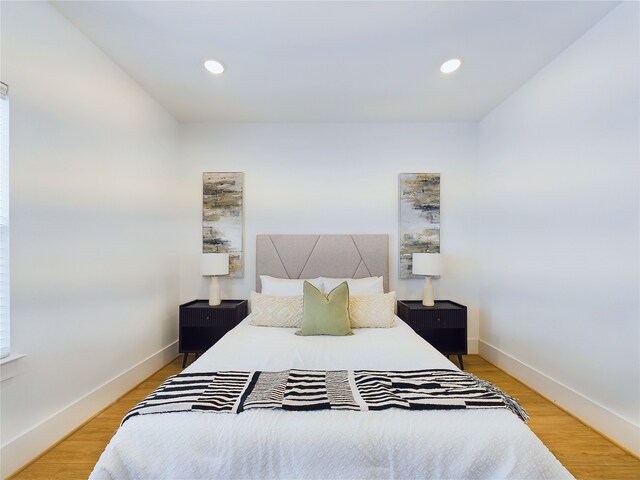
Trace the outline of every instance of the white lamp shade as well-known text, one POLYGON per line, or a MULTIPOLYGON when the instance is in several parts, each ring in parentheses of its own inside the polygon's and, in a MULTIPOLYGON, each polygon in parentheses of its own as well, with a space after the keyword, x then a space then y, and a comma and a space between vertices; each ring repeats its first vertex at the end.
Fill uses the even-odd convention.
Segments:
POLYGON ((202 255, 202 259, 201 272, 203 276, 210 276, 225 275, 229 274, 229 253, 209 253, 202 255))
POLYGON ((440 254, 436 253, 412 253, 412 274, 419 275, 436 276, 441 275, 442 269, 442 263, 440 254))

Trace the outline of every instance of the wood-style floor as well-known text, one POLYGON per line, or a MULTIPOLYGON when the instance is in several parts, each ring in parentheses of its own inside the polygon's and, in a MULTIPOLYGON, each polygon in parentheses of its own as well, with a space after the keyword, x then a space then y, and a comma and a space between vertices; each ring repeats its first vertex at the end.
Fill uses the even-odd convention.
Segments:
MULTIPOLYGON (((571 473, 578 479, 606 479, 611 480, 640 479, 640 461, 622 450, 533 391, 475 354, 464 358, 466 370, 492 382, 514 397, 518 398, 531 417, 529 426, 571 473)), ((127 411, 152 391, 167 377, 181 371, 181 356, 122 397, 112 405, 62 441, 10 479, 86 479, 127 411)))

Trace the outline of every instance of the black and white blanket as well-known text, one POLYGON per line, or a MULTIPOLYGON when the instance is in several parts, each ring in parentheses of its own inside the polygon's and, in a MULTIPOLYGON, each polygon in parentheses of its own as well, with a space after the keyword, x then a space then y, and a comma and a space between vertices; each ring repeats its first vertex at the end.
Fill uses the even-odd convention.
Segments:
POLYGON ((525 422, 530 418, 517 401, 492 384, 466 372, 440 369, 401 371, 346 370, 328 371, 292 369, 278 372, 221 371, 217 372, 183 373, 170 377, 125 416, 122 423, 135 416, 148 414, 191 411, 222 413, 240 413, 244 411, 259 408, 308 411, 326 409, 364 411, 372 411, 394 408, 417 410, 505 408, 510 410, 525 422))

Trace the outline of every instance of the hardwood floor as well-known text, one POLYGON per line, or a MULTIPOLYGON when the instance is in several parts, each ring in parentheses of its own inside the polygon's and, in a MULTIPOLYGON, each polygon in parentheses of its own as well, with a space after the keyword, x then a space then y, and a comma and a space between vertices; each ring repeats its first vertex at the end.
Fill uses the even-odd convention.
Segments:
POLYGON ((511 395, 517 398, 531 417, 528 425, 563 465, 578 479, 607 479, 611 480, 640 479, 640 461, 538 394, 477 355, 471 355, 464 358, 465 368, 479 377, 490 381, 511 395))
MULTIPOLYGON (((640 479, 640 461, 618 447, 505 373, 476 355, 469 355, 464 358, 466 370, 492 382, 519 400, 531 417, 529 426, 571 473, 578 479, 606 479, 611 480, 640 479)), ((86 479, 127 411, 152 391, 167 377, 181 371, 181 356, 157 372, 25 468, 10 479, 86 479)))

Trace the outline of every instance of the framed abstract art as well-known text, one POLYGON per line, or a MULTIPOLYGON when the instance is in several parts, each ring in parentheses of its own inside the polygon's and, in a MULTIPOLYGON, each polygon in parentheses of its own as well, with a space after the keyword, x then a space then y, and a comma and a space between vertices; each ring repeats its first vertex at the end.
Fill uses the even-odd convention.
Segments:
POLYGON ((412 278, 412 253, 440 253, 440 173, 400 173, 399 178, 399 279, 412 278))
POLYGON ((244 177, 243 172, 204 172, 203 177, 203 225, 202 229, 203 241, 203 253, 229 253, 229 276, 239 278, 244 276, 243 262, 244 226, 244 203, 243 199, 244 177))

